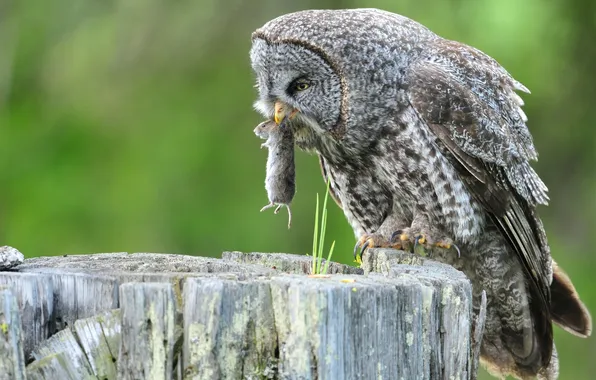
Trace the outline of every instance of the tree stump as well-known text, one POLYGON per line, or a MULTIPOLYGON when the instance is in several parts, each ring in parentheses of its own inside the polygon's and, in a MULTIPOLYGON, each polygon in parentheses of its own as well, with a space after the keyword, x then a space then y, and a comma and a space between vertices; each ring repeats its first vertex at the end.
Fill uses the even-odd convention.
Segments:
POLYGON ((11 272, 0 272, 0 379, 106 379, 475 379, 483 320, 473 321, 471 284, 462 273, 448 266, 395 250, 370 250, 361 269, 331 262, 328 276, 310 276, 311 257, 286 254, 225 252, 220 259, 165 254, 123 253, 46 257, 27 260, 11 272))

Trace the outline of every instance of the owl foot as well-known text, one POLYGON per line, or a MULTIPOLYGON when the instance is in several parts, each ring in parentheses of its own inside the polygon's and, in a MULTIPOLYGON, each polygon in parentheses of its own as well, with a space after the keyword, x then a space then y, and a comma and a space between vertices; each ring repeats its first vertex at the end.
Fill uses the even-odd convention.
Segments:
POLYGON ((377 234, 370 234, 372 235, 365 234, 359 239, 355 245, 353 254, 354 256, 354 261, 359 264, 363 263, 362 262, 362 257, 365 251, 370 248, 388 248, 401 249, 401 245, 398 243, 393 243, 385 238, 384 236, 377 234))
POLYGON ((400 250, 409 251, 414 248, 411 248, 416 245, 417 239, 413 238, 411 234, 410 234, 405 230, 398 230, 394 232, 389 240, 393 247, 400 250))
POLYGON ((434 247, 436 247, 441 248, 447 250, 454 249, 458 252, 457 253, 459 259, 461 256, 461 252, 459 248, 456 244, 454 244, 452 240, 447 238, 438 241, 434 243, 434 247))
POLYGON ((454 248, 457 252, 459 257, 462 255, 458 247, 454 244, 452 240, 448 238, 443 238, 437 241, 434 240, 425 233, 417 232, 410 229, 403 230, 399 230, 393 233, 390 241, 393 245, 399 243, 404 251, 408 251, 412 253, 416 253, 417 248, 420 247, 426 256, 430 252, 432 252, 433 248, 440 248, 448 250, 454 248))

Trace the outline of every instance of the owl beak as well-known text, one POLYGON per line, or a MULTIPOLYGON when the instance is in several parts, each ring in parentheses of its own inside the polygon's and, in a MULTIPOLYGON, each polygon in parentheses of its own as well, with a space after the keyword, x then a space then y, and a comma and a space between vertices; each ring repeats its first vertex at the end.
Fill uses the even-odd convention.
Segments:
MULTIPOLYGON (((279 101, 276 101, 274 105, 275 112, 274 115, 274 119, 276 124, 279 125, 286 117, 286 111, 289 107, 283 103, 279 101)), ((288 116, 288 117, 291 121, 296 115, 299 112, 298 109, 292 109, 292 110, 288 116)))

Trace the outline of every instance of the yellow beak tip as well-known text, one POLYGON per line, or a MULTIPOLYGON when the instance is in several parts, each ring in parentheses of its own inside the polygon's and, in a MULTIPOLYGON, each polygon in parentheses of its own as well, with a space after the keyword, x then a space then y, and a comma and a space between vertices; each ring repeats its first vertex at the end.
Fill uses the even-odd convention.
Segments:
POLYGON ((276 124, 279 125, 285 118, 286 117, 285 104, 279 101, 277 101, 274 106, 274 119, 276 124))

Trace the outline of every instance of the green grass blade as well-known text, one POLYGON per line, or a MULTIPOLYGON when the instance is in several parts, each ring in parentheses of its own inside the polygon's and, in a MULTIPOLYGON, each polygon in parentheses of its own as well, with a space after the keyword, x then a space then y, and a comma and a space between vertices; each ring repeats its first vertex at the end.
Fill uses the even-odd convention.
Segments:
POLYGON ((326 180, 326 190, 321 213, 321 219, 319 223, 320 202, 318 193, 317 192, 316 200, 315 219, 313 239, 312 262, 312 266, 311 270, 312 274, 322 274, 322 269, 323 269, 326 274, 329 265, 328 261, 330 260, 334 248, 335 240, 330 249, 327 261, 324 268, 322 268, 323 252, 326 232, 327 218, 328 214, 327 211, 327 207, 330 185, 330 181, 326 180))
POLYGON ((321 229, 319 237, 318 259, 317 266, 318 273, 320 274, 323 255, 325 237, 326 233, 327 215, 327 205, 330 183, 329 178, 326 182, 326 190, 324 199, 323 203, 321 223, 321 229))
POLYGON ((315 222, 314 226, 313 245, 313 249, 312 254, 313 258, 312 269, 312 274, 317 274, 317 255, 318 257, 317 250, 318 233, 319 205, 319 197, 317 192, 316 199, 315 222))
POLYGON ((320 274, 321 272, 321 268, 323 256, 324 244, 325 237, 326 231, 327 211, 324 207, 322 211, 321 224, 321 231, 319 239, 319 245, 318 256, 317 269, 320 274))
POLYGON ((327 274, 327 273, 331 259, 335 244, 335 241, 333 241, 331 246, 329 252, 325 265, 321 273, 323 274, 327 274))

